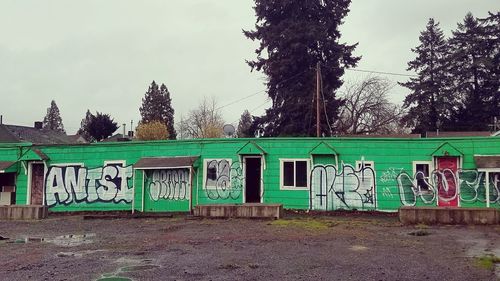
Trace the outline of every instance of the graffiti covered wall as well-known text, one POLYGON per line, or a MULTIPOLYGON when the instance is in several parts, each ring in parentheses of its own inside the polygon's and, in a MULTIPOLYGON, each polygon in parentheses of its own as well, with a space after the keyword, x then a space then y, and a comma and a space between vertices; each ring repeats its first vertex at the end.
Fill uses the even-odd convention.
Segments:
POLYGON ((315 165, 311 171, 310 208, 316 210, 359 209, 359 210, 374 209, 376 208, 375 194, 376 178, 374 169, 363 165, 358 170, 351 165, 343 164, 339 168, 334 165, 315 165))
POLYGON ((95 168, 88 168, 81 165, 55 165, 49 166, 45 179, 45 204, 50 207, 77 205, 89 205, 101 203, 110 204, 129 204, 132 202, 133 192, 131 181, 133 174, 132 166, 123 166, 123 164, 114 163, 95 168))
MULTIPOLYGON (((428 178, 422 172, 418 172, 412 175, 405 172, 400 173, 397 177, 397 182, 401 203, 403 206, 416 206, 417 204, 437 206, 437 200, 450 201, 458 199, 461 204, 474 203, 486 203, 487 199, 486 182, 486 172, 480 172, 475 169, 453 171, 448 169, 441 170, 433 170, 428 178)), ((488 185, 489 191, 489 200, 490 204, 500 204, 500 173, 489 173, 488 185)))
POLYGON ((244 181, 243 172, 243 167, 239 161, 231 161, 227 159, 213 159, 205 162, 205 170, 203 182, 204 182, 203 189, 207 198, 211 200, 234 200, 241 199, 244 181))

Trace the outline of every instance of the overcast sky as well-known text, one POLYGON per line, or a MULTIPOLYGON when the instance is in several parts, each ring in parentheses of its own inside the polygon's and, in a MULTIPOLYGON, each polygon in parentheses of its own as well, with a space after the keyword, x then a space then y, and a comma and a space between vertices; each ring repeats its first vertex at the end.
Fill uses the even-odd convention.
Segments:
MULTIPOLYGON (((261 115, 270 102, 266 103, 262 74, 253 72, 245 63, 245 59, 253 59, 257 44, 245 38, 240 30, 253 28, 255 21, 252 0, 185 0, 171 1, 107 0, 79 1, 59 0, 47 1, 0 0, 0 111, 5 123, 31 126, 35 120, 42 120, 52 99, 57 101, 67 133, 75 133, 87 109, 108 113, 120 124, 127 123, 127 131, 133 119, 135 126, 140 118, 139 109, 142 98, 152 80, 166 84, 170 91, 177 122, 205 96, 214 96, 222 106, 255 93, 260 93, 221 110, 227 123, 236 123, 243 110, 248 109, 255 115, 261 115)), ((448 36, 469 10, 478 17, 485 17, 488 11, 500 11, 500 0, 352 0, 351 9, 341 29, 343 33, 342 41, 349 43, 360 42, 355 54, 363 56, 357 69, 387 72, 406 73, 406 65, 414 56, 410 49, 418 44, 419 32, 423 30, 429 17, 434 17, 448 36)), ((394 102, 401 102, 407 91, 396 85, 390 94, 394 102)), ((359 80, 366 74, 350 71, 343 80, 359 80)), ((387 76, 393 81, 404 81, 405 77, 387 76)))

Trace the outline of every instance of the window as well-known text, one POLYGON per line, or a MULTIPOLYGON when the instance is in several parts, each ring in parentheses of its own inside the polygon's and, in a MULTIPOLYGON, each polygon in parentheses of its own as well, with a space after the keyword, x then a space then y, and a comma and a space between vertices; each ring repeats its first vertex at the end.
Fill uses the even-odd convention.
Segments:
POLYGON ((232 161, 231 159, 204 159, 204 187, 209 189, 213 189, 219 187, 230 187, 230 173, 231 169, 232 161))
POLYGON ((416 181, 417 187, 421 190, 429 190, 429 186, 430 174, 432 170, 432 161, 413 161, 413 171, 414 177, 416 181))
POLYGON ((309 159, 280 159, 281 173, 280 183, 281 189, 300 190, 308 190, 309 186, 309 159))

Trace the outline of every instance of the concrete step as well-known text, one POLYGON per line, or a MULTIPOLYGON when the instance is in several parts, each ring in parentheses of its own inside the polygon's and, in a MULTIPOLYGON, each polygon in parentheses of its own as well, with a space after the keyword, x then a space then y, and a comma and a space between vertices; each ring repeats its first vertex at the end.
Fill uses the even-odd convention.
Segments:
POLYGON ((402 224, 430 224, 428 225, 437 224, 479 224, 492 225, 500 223, 500 210, 493 208, 471 208, 449 207, 401 207, 399 210, 399 218, 402 224))
POLYGON ((46 218, 48 215, 48 207, 40 205, 11 205, 7 206, 0 206, 0 220, 38 220, 46 218))
POLYGON ((197 217, 226 218, 271 218, 278 219, 283 217, 283 204, 274 204, 252 203, 247 203, 245 204, 221 204, 199 205, 194 208, 194 216, 197 217))

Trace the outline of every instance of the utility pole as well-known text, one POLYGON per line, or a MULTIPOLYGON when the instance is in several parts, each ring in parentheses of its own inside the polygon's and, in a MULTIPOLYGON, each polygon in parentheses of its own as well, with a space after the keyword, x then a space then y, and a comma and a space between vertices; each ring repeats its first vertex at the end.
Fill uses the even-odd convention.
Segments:
POLYGON ((320 75, 320 63, 318 60, 316 67, 316 120, 317 132, 316 136, 319 137, 321 136, 320 121, 320 75))

